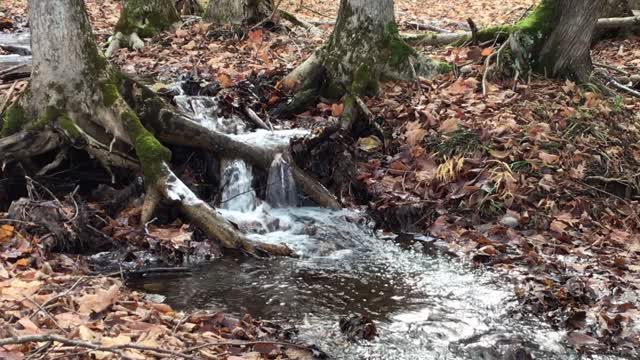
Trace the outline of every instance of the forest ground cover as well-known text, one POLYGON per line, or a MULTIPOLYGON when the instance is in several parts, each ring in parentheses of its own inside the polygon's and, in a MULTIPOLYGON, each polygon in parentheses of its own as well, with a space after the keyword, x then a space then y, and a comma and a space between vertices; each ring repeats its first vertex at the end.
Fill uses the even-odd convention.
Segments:
MULTIPOLYGON (((387 83, 379 96, 364 100, 382 129, 353 140, 329 136, 326 145, 300 155, 304 165, 340 196, 345 204, 366 205, 382 229, 392 231, 425 232, 448 241, 451 248, 470 262, 510 274, 522 307, 569 331, 569 338, 579 350, 630 353, 639 349, 638 301, 640 244, 638 204, 640 165, 640 101, 624 93, 607 98, 591 87, 532 76, 524 81, 485 71, 485 58, 496 50, 492 45, 419 49, 430 56, 456 64, 457 72, 407 84, 387 83), (319 166, 320 159, 334 159, 319 166)), ((74 337, 88 342, 100 336, 105 347, 132 341, 156 347, 160 338, 176 351, 207 342, 249 341, 272 328, 249 319, 224 325, 222 315, 181 315, 124 288, 118 279, 87 276, 87 271, 74 265, 75 257, 42 252, 41 237, 2 223, 0 273, 5 319, 20 324, 21 334, 40 335, 43 328, 80 328, 74 337), (192 338, 194 330, 211 329, 206 340, 192 338), (156 329, 152 338, 139 338, 141 330, 156 329), (99 322, 87 320, 87 314, 100 317, 99 322), (37 304, 48 303, 47 311, 40 311, 37 304), (55 294, 70 289, 62 298, 55 294)), ((296 28, 280 33, 257 28, 246 31, 187 21, 180 29, 155 36, 142 51, 118 50, 111 60, 125 70, 159 90, 186 73, 203 82, 213 82, 232 93, 230 102, 247 100, 239 93, 248 83, 266 80, 275 82, 304 59, 328 37, 337 9, 337 2, 284 1, 285 8, 318 25, 318 33, 296 28)), ((472 18, 480 27, 518 20, 534 2, 521 0, 499 2, 451 0, 445 3, 437 1, 398 1, 396 5, 400 27, 408 32, 417 24, 427 24, 454 31, 466 29, 466 18, 472 18)), ((592 48, 598 70, 629 78, 640 73, 640 37, 603 39, 592 48)), ((184 250, 183 228, 150 228, 150 234, 140 234, 133 219, 140 208, 133 207, 111 220, 111 228, 103 231, 122 241, 160 242, 163 248, 184 250)), ((305 126, 320 134, 321 128, 336 122, 343 109, 342 102, 321 102, 291 119, 272 119, 288 126, 305 126)), ((104 44, 120 14, 116 1, 87 1, 96 36, 104 44)), ((275 87, 250 104, 257 113, 265 117, 273 107, 289 98, 275 87)), ((25 25, 25 1, 11 1, 4 14, 17 27, 25 25)), ((278 347, 273 343, 261 350, 248 345, 242 349, 269 353, 278 347)), ((29 349, 22 345, 9 349, 16 358, 29 349)), ((241 347, 223 344, 209 348, 223 352, 241 347)), ((132 357, 140 356, 140 349, 117 349, 132 357)), ((63 200, 68 214, 73 214, 73 198, 63 200)), ((23 81, 13 96, 27 85, 23 81)))

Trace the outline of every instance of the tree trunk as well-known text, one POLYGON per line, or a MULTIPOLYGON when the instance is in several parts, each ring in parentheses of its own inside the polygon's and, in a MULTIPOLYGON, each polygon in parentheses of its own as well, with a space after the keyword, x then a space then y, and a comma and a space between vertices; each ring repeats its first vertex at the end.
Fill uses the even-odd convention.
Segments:
POLYGON ((123 0, 123 5, 119 20, 115 27, 115 34, 111 41, 107 54, 108 58, 118 47, 125 46, 135 49, 139 49, 143 47, 144 43, 141 39, 152 37, 158 33, 168 29, 181 20, 180 16, 175 6, 175 1, 171 0, 123 0))
POLYGON ((234 24, 238 25, 251 24, 256 24, 262 21, 272 14, 274 6, 272 0, 210 0, 207 9, 205 18, 210 21, 220 24, 234 24))
MULTIPOLYGON (((315 101, 318 92, 328 98, 339 98, 345 93, 351 95, 345 103, 351 108, 356 97, 375 94, 378 90, 379 81, 392 79, 403 80, 411 80, 418 76, 428 76, 452 70, 450 65, 429 60, 421 55, 402 40, 396 26, 393 0, 341 0, 336 25, 327 43, 311 57, 291 73, 281 82, 281 86, 290 90, 301 90, 291 103, 277 112, 284 114, 301 110, 310 102, 315 101)), ((353 119, 349 116, 344 123, 350 123, 353 119)), ((344 114, 352 114, 351 110, 344 114)))
POLYGON ((523 68, 530 68, 542 74, 552 77, 564 77, 584 82, 589 80, 592 68, 590 49, 599 16, 605 8, 606 0, 542 0, 530 15, 515 26, 510 39, 510 44, 519 66, 523 68))
POLYGON ((123 5, 120 19, 116 25, 115 30, 125 35, 129 35, 135 32, 142 38, 152 37, 159 32, 168 29, 174 24, 180 22, 180 16, 175 7, 175 1, 171 0, 123 0, 123 5))
POLYGON ((138 116, 126 102, 119 92, 127 78, 116 69, 110 66, 100 53, 93 37, 83 0, 29 0, 29 17, 32 31, 33 59, 32 84, 29 91, 20 102, 8 110, 3 123, 0 142, 0 160, 7 160, 38 155, 51 150, 62 143, 70 144, 77 148, 82 147, 101 163, 108 171, 113 166, 129 168, 135 171, 143 170, 146 188, 146 197, 142 212, 142 223, 151 219, 156 206, 160 200, 173 202, 185 217, 201 228, 206 235, 220 242, 224 247, 242 250, 254 255, 266 252, 280 255, 292 253, 287 248, 260 244, 250 241, 230 223, 218 215, 214 209, 200 199, 174 175, 169 166, 171 154, 143 124, 138 116))

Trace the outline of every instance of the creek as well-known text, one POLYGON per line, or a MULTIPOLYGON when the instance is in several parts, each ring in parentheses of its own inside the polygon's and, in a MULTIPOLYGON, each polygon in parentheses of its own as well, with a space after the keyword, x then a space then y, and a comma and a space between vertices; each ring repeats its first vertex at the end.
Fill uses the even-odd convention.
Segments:
MULTIPOLYGON (((513 287, 495 274, 471 268, 456 257, 448 255, 440 241, 420 236, 392 236, 376 233, 365 215, 356 210, 335 211, 313 207, 302 207, 301 195, 296 192, 286 160, 277 157, 269 172, 265 200, 257 197, 250 164, 238 159, 221 160, 221 203, 218 207, 221 214, 244 230, 250 238, 263 242, 285 244, 292 248, 299 257, 262 259, 223 257, 194 267, 193 277, 136 280, 129 285, 135 288, 166 297, 165 302, 177 310, 194 311, 201 309, 221 311, 238 316, 248 313, 257 318, 288 322, 298 328, 301 339, 317 345, 335 359, 544 359, 576 359, 580 358, 566 343, 566 334, 552 329, 545 323, 522 314, 514 297, 513 287), (376 323, 378 335, 373 341, 348 341, 338 328, 339 319, 354 315, 367 316, 376 323)), ((179 109, 210 127, 266 148, 277 149, 287 145, 290 137, 307 134, 303 130, 249 131, 240 119, 223 119, 217 113, 214 99, 180 95, 176 99, 179 109)), ((601 360, 615 357, 596 357, 601 360)))

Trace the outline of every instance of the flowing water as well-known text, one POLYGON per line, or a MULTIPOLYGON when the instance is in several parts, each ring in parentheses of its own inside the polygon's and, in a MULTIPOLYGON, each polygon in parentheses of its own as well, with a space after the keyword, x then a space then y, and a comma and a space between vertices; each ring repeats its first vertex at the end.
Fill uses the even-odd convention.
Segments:
POLYGON ((282 154, 277 154, 272 163, 269 172, 267 183, 266 200, 268 204, 276 208, 295 207, 298 201, 298 197, 292 170, 289 164, 284 158, 282 154))
MULTIPOLYGON (((227 160, 223 168, 224 176, 235 180, 225 188, 223 197, 244 192, 249 195, 236 202, 232 200, 223 203, 221 214, 247 232, 250 238, 264 242, 286 244, 298 254, 299 258, 275 258, 266 260, 224 257, 195 268, 191 278, 148 280, 132 285, 148 292, 164 295, 167 303, 175 308, 190 311, 201 309, 221 310, 239 316, 247 312, 259 318, 293 322, 300 331, 300 338, 318 345, 334 359, 527 359, 529 354, 536 359, 579 359, 565 344, 565 335, 538 321, 518 315, 512 287, 491 274, 469 268, 456 258, 438 252, 438 242, 425 238, 403 244, 375 233, 363 215, 353 210, 336 211, 307 207, 285 207, 293 204, 286 183, 290 178, 288 167, 278 159, 274 164, 269 178, 280 185, 271 193, 275 208, 257 198, 250 188, 251 168, 239 160, 227 160), (378 336, 371 342, 349 342, 338 330, 339 318, 363 314, 374 320, 378 328, 378 336)), ((263 144, 273 146, 279 141, 268 131, 263 144)), ((202 114, 210 110, 193 106, 190 111, 202 114)), ((247 138, 260 137, 255 133, 243 133, 247 138)))

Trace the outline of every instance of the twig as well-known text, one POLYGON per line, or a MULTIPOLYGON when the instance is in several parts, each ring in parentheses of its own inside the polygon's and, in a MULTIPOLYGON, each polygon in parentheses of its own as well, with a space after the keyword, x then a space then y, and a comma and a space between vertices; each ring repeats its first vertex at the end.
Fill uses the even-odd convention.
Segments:
POLYGON ((618 82, 614 79, 612 78, 608 78, 609 82, 614 88, 627 92, 632 95, 636 97, 640 97, 640 92, 622 84, 618 82))
POLYGON ((24 221, 20 220, 12 219, 0 219, 0 222, 5 222, 22 224, 30 226, 39 226, 39 225, 33 222, 24 221))
POLYGON ((196 359, 195 357, 182 353, 162 348, 133 344, 122 344, 109 346, 105 346, 95 343, 70 339, 58 335, 49 334, 45 335, 36 335, 20 336, 0 339, 0 346, 16 344, 24 344, 34 342, 41 342, 54 341, 69 346, 89 348, 98 351, 103 351, 115 353, 121 355, 119 350, 131 349, 152 352, 158 354, 172 355, 173 356, 186 359, 196 359))
POLYGON ((308 346, 276 341, 247 341, 229 340, 231 341, 226 341, 210 342, 192 347, 184 351, 187 353, 203 348, 212 346, 229 345, 243 346, 252 345, 259 345, 264 344, 277 345, 296 348, 311 351, 310 347, 308 346))
POLYGON ((177 273, 190 273, 192 269, 185 267, 160 267, 156 268, 151 268, 136 270, 121 270, 114 272, 103 274, 97 273, 94 275, 100 275, 108 277, 128 277, 137 275, 141 276, 146 274, 177 273))
POLYGON ((0 114, 2 114, 3 113, 5 108, 9 102, 18 83, 19 82, 14 82, 11 86, 1 106, 0 107, 0 114))
POLYGON ((629 76, 630 74, 630 73, 624 70, 607 64, 596 62, 594 62, 593 65, 604 68, 619 72, 620 73, 626 76, 629 76))
POLYGON ((485 62, 485 69, 483 75, 482 82, 482 86, 483 96, 487 96, 487 82, 488 74, 490 67, 491 58, 496 57, 499 62, 499 57, 501 53, 504 49, 508 43, 509 42, 504 42, 501 46, 498 51, 495 52, 488 56, 485 62))
POLYGON ((4 70, 0 71, 0 77, 26 66, 28 64, 26 63, 22 63, 8 68, 4 70))
POLYGON ((273 128, 269 122, 269 126, 248 106, 244 106, 245 113, 253 123, 257 125, 259 127, 268 130, 273 131, 273 128))
POLYGON ((29 319, 33 318, 40 310, 40 308, 44 309, 45 308, 59 299, 64 297, 70 293, 77 286, 84 280, 88 279, 86 278, 88 277, 84 276, 78 279, 71 287, 62 293, 48 300, 41 305, 39 309, 38 309, 29 316, 29 319))

